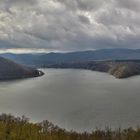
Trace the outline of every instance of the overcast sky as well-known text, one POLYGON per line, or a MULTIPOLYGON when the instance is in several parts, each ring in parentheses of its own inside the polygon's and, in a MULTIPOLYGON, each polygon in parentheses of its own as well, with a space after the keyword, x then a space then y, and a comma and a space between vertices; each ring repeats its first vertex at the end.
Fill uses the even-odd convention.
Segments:
POLYGON ((140 0, 0 0, 0 51, 10 50, 17 51, 34 51, 36 50, 40 52, 45 51, 79 51, 92 49, 113 48, 140 48, 140 0))

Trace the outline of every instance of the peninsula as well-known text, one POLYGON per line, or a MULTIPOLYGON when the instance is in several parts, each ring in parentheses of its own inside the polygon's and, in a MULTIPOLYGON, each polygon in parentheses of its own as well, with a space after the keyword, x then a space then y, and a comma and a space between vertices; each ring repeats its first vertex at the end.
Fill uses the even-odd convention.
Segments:
POLYGON ((2 57, 0 57, 0 80, 5 80, 20 79, 24 78, 35 77, 42 76, 44 73, 43 72, 31 67, 26 66, 22 65, 19 64, 12 61, 8 59, 6 59, 2 57))

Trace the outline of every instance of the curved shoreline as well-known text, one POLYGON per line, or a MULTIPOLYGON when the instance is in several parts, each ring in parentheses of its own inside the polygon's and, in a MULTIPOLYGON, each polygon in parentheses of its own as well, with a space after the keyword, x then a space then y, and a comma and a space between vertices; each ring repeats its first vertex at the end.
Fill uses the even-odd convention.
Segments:
POLYGON ((80 69, 85 69, 94 71, 105 72, 109 74, 114 76, 114 77, 119 79, 128 78, 132 76, 139 75, 140 75, 140 63, 132 62, 115 61, 83 61, 85 62, 81 62, 65 63, 61 63, 57 64, 47 65, 46 68, 62 68, 69 69, 67 68, 80 69))

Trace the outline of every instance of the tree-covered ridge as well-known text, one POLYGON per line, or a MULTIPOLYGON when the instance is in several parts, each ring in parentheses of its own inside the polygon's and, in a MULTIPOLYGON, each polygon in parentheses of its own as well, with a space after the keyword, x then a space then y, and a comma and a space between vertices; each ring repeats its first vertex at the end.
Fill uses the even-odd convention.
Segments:
POLYGON ((91 133, 84 132, 82 133, 78 133, 73 131, 69 131, 69 132, 64 129, 62 129, 57 126, 56 126, 49 122, 47 120, 40 123, 33 123, 29 122, 27 118, 23 116, 21 118, 19 117, 15 117, 11 115, 2 114, 1 116, 0 114, 0 140, 140 140, 140 128, 135 129, 131 128, 123 130, 117 129, 119 130, 113 131, 112 130, 107 128, 106 130, 97 130, 91 133))
POLYGON ((96 71, 109 73, 110 74, 117 78, 126 78, 131 76, 138 75, 140 74, 140 62, 137 60, 110 60, 106 61, 83 61, 67 63, 59 63, 45 66, 48 68, 67 68, 82 69, 86 69, 96 71))

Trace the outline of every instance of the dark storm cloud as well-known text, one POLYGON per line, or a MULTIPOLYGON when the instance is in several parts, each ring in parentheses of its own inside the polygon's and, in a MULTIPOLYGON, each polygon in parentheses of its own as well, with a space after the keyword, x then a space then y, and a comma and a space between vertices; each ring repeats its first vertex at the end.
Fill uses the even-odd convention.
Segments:
POLYGON ((127 10, 139 11, 140 9, 140 1, 138 0, 116 0, 116 4, 117 3, 119 7, 129 9, 127 10))
POLYGON ((78 10, 82 10, 86 11, 95 10, 101 7, 102 7, 102 6, 106 1, 110 1, 108 0, 103 0, 105 1, 101 0, 72 0, 74 1, 66 0, 54 0, 57 1, 63 4, 68 8, 78 10))
POLYGON ((22 6, 22 4, 28 5, 37 3, 37 0, 1 0, 0 2, 2 5, 6 5, 10 6, 11 5, 15 5, 22 6))
POLYGON ((37 0, 1 0, 0 3, 0 9, 2 10, 6 10, 3 12, 10 12, 10 8, 14 8, 13 7, 17 8, 21 8, 22 10, 23 7, 27 7, 32 5, 32 6, 36 4, 37 4, 37 0))
POLYGON ((89 18, 85 17, 87 16, 79 15, 79 18, 80 22, 90 24, 90 22, 89 18))
POLYGON ((140 48, 140 10, 140 0, 76 0, 2 0, 0 3, 0 48, 34 48, 43 49, 41 48, 57 51, 68 51, 92 49, 110 48, 117 47, 140 48))
POLYGON ((8 3, 14 4, 18 3, 17 4, 23 3, 26 4, 24 3, 29 4, 33 4, 37 2, 36 0, 4 0, 8 3))

